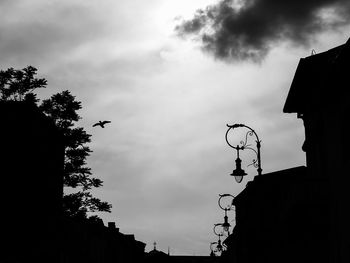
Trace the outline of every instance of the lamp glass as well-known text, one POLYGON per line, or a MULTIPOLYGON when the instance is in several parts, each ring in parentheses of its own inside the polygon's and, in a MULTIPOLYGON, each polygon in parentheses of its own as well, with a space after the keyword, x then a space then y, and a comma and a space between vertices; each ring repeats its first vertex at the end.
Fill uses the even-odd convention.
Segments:
POLYGON ((239 175, 235 175, 234 177, 237 183, 240 183, 242 181, 243 177, 244 176, 239 175))

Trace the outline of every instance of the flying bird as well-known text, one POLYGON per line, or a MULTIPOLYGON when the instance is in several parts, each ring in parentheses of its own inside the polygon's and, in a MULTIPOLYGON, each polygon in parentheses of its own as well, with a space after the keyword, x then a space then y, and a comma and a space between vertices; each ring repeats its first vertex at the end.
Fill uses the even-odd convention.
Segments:
POLYGON ((111 121, 100 121, 98 122, 94 124, 93 123, 93 127, 98 126, 102 126, 100 127, 104 128, 104 125, 108 123, 111 123, 111 121))

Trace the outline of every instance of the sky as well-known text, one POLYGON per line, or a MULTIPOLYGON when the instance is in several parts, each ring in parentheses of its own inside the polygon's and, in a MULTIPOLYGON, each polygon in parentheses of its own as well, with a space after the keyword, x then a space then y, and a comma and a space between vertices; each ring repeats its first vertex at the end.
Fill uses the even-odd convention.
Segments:
MULTIPOLYGON (((254 157, 245 151, 241 156, 243 168, 248 174, 240 185, 229 175, 234 168, 235 152, 225 143, 226 124, 243 123, 253 128, 261 140, 261 163, 264 173, 305 165, 305 156, 301 149, 304 138, 303 122, 293 114, 284 114, 282 111, 299 59, 311 55, 312 50, 319 53, 346 42, 349 37, 350 4, 345 1, 328 1, 226 0, 222 1, 208 0, 117 0, 51 0, 0 0, 0 69, 12 67, 19 69, 32 65, 38 69, 38 76, 48 80, 47 88, 36 93, 43 99, 68 88, 82 104, 80 125, 93 137, 90 146, 93 151, 87 162, 94 175, 104 181, 103 187, 92 192, 98 197, 112 204, 112 213, 99 213, 105 223, 114 221, 122 233, 135 235, 136 239, 147 244, 146 251, 152 250, 154 240, 159 250, 179 255, 210 255, 209 243, 218 240, 213 231, 214 224, 222 222, 224 214, 217 205, 219 194, 227 193, 237 195, 257 173, 253 166, 246 167, 254 157), (104 129, 92 126, 97 120, 111 120, 110 124, 104 129)), ((233 143, 242 139, 242 132, 229 134, 233 143)), ((229 219, 234 226, 234 211, 229 211, 229 219)))

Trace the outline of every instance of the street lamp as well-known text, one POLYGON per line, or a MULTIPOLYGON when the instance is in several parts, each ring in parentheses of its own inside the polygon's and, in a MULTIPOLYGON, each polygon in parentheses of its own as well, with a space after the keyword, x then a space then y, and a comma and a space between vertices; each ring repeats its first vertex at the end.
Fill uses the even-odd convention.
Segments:
POLYGON ((239 151, 247 149, 251 150, 256 153, 257 159, 253 159, 252 163, 248 165, 248 166, 252 165, 257 168, 258 175, 262 175, 261 161, 261 157, 260 153, 261 143, 258 136, 255 131, 251 128, 243 124, 239 124, 229 125, 227 124, 228 129, 225 135, 225 137, 226 141, 229 146, 237 151, 237 159, 235 160, 236 166, 236 168, 230 175, 235 177, 235 179, 239 184, 243 179, 243 177, 248 174, 241 168, 241 164, 242 160, 239 157, 239 151), (243 127, 248 129, 248 131, 245 136, 245 140, 240 141, 240 145, 233 146, 229 141, 228 138, 228 134, 232 129, 232 131, 236 128, 240 128, 238 127, 243 127), (257 150, 254 149, 249 146, 251 146, 248 142, 248 137, 254 135, 256 138, 256 146, 257 150))
POLYGON ((223 251, 223 247, 221 243, 220 237, 219 235, 219 240, 218 240, 216 248, 218 252, 219 250, 219 252, 223 251))
POLYGON ((218 224, 214 224, 214 229, 213 227, 214 234, 218 236, 219 238, 217 242, 217 246, 216 247, 217 251, 221 252, 221 250, 222 252, 224 248, 221 242, 221 236, 223 236, 223 232, 218 232, 217 229, 218 226, 222 227, 223 224, 221 223, 216 223, 218 224))
POLYGON ((231 211, 229 210, 233 209, 232 202, 235 197, 233 195, 229 194, 219 194, 219 197, 218 204, 221 209, 225 211, 224 222, 225 223, 222 223, 223 230, 227 232, 229 235, 229 227, 231 226, 229 222, 228 221, 227 211, 231 211), (229 205, 225 207, 221 204, 222 198, 225 198, 223 197, 228 197, 232 198, 232 200, 229 205))

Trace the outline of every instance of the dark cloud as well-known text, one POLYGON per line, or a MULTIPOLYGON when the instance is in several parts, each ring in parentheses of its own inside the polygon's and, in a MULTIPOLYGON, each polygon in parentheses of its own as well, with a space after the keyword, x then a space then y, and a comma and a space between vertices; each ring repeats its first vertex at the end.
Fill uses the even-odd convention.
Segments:
POLYGON ((296 45, 307 46, 316 34, 325 30, 334 29, 340 26, 345 25, 350 22, 350 1, 346 0, 287 0, 283 1, 277 0, 221 0, 220 2, 197 11, 191 20, 182 21, 175 29, 179 36, 185 37, 191 35, 196 36, 196 39, 201 41, 203 49, 214 55, 216 58, 224 60, 248 60, 259 61, 266 56, 272 45, 277 42, 287 40, 296 45))

